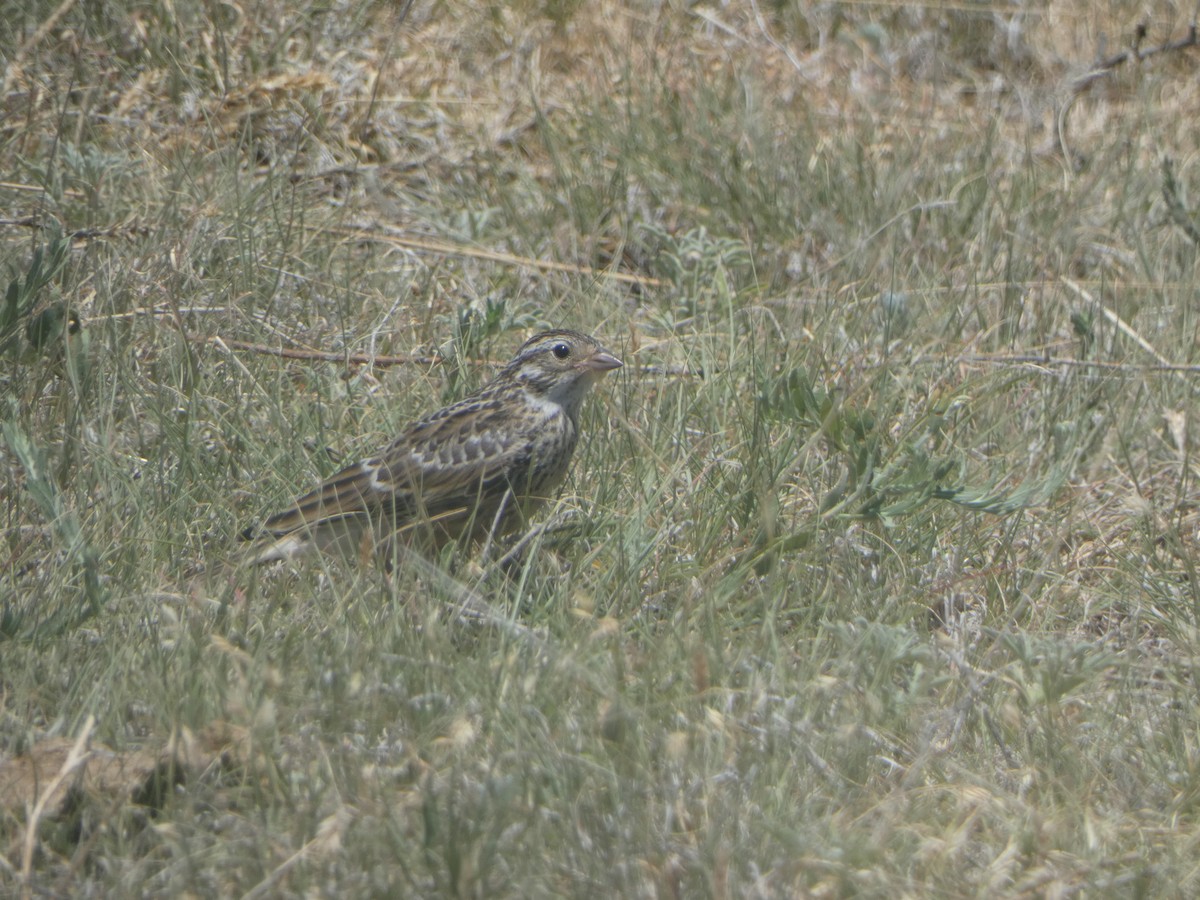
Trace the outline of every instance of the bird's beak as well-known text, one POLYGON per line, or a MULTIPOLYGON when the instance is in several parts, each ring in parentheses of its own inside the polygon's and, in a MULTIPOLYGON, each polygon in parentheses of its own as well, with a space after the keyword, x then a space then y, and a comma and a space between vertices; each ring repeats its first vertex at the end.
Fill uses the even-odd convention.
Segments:
POLYGON ((579 368, 598 373, 603 373, 610 370, 622 367, 623 363, 614 356, 605 351, 601 350, 596 352, 587 359, 579 362, 579 368))

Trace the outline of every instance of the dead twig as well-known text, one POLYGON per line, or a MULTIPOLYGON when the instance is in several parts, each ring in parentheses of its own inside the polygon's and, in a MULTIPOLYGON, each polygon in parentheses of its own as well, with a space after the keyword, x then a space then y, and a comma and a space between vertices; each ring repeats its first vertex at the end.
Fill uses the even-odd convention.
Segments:
POLYGON ((1072 93, 1079 93, 1096 81, 1109 75, 1120 66, 1132 60, 1141 61, 1162 53, 1175 52, 1200 45, 1200 37, 1197 32, 1197 24, 1193 22, 1183 37, 1165 42, 1157 46, 1142 50, 1140 45, 1145 36, 1147 26, 1141 25, 1136 29, 1133 44, 1127 49, 1098 61, 1090 71, 1079 77, 1072 83, 1072 93))
MULTIPOLYGON (((446 362, 443 357, 415 355, 375 355, 364 353, 348 353, 300 348, 278 347, 264 344, 225 338, 219 335, 204 336, 185 332, 185 338, 190 342, 201 344, 210 344, 226 350, 238 350, 289 359, 381 367, 404 365, 436 366, 446 362)), ((646 364, 636 368, 641 374, 668 377, 705 378, 708 373, 703 370, 693 370, 681 367, 646 364)), ((170 314, 159 310, 138 310, 138 314, 170 314)), ((484 365, 487 361, 475 360, 477 364, 484 365)))
POLYGON ((1164 363, 1150 364, 1142 364, 1046 356, 1034 354, 990 354, 964 356, 941 361, 946 362, 992 365, 1026 365, 1048 368, 1088 368, 1109 371, 1138 372, 1166 372, 1186 374, 1200 374, 1200 365, 1164 363))
MULTIPOLYGON (((149 227, 135 223, 108 226, 76 229, 62 232, 63 236, 74 241, 85 241, 94 239, 120 237, 146 237, 149 233, 149 227)), ((45 226, 45 220, 37 216, 25 216, 16 218, 0 218, 0 226, 40 229, 45 226)))
POLYGON ((1181 51, 1200 45, 1200 37, 1197 32, 1197 24, 1193 22, 1183 37, 1143 50, 1140 45, 1146 34, 1146 27, 1143 23, 1136 29, 1132 43, 1128 49, 1101 59, 1087 72, 1071 81, 1067 88, 1067 96, 1058 111, 1056 118, 1057 135, 1059 150, 1068 161, 1073 158, 1067 138, 1069 114, 1076 100, 1094 83, 1113 74, 1115 70, 1130 60, 1141 61, 1162 53, 1181 51))

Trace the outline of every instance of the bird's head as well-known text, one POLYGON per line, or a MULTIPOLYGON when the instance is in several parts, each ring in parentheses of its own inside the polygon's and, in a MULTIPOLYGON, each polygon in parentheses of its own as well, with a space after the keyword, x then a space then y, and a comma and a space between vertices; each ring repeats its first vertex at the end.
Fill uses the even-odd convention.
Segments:
POLYGON ((537 334, 526 342, 502 373, 522 384, 530 392, 562 405, 573 413, 577 408, 588 388, 608 371, 621 367, 623 363, 603 348, 598 341, 581 333, 568 330, 555 330, 537 334))

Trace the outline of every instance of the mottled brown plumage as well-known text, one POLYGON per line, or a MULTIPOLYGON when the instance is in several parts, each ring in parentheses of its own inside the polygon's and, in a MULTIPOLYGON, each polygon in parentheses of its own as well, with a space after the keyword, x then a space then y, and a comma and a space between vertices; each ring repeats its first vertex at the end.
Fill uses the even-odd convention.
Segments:
POLYGON ((342 469, 289 508, 267 519, 259 533, 271 540, 254 558, 258 562, 289 558, 313 547, 339 545, 348 550, 381 544, 397 533, 437 542, 469 532, 473 535, 506 531, 520 524, 532 509, 549 498, 565 477, 579 434, 578 415, 585 394, 604 373, 623 364, 592 338, 575 331, 559 330, 540 333, 526 342, 492 382, 473 394, 410 425, 380 453, 342 469))

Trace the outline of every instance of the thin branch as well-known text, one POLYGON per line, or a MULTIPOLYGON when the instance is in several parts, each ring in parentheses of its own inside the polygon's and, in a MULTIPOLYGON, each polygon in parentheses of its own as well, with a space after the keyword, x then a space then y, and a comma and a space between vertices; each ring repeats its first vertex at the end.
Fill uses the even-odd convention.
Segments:
POLYGON ((1076 93, 1081 92, 1096 81, 1111 74, 1114 70, 1131 60, 1141 61, 1162 53, 1179 51, 1200 45, 1200 37, 1197 32, 1197 24, 1193 22, 1183 37, 1143 50, 1139 46, 1145 31, 1144 26, 1140 26, 1135 35, 1135 39, 1131 47, 1097 62, 1091 70, 1075 80, 1072 85, 1072 91, 1076 93))
POLYGON ((1193 21, 1184 37, 1144 50, 1140 46, 1145 34, 1145 25, 1139 25, 1130 48, 1098 61, 1092 69, 1070 82, 1066 99, 1062 104, 1056 116, 1056 125, 1059 148, 1065 159, 1070 160, 1073 156, 1067 140, 1068 116, 1075 102, 1093 83, 1112 74, 1120 66, 1132 59, 1140 61, 1162 53, 1179 51, 1200 45, 1200 38, 1197 33, 1197 24, 1193 21))
MULTIPOLYGON (((134 223, 126 224, 77 229, 63 232, 64 237, 77 241, 83 241, 101 238, 124 237, 146 237, 149 233, 149 228, 144 225, 134 223)), ((45 226, 45 219, 38 216, 25 216, 16 218, 0 218, 0 226, 17 227, 25 227, 39 230, 45 226)))
POLYGON ((1047 356, 1034 354, 992 355, 963 356, 931 360, 929 362, 983 364, 990 365, 1029 365, 1048 368, 1089 368, 1110 371, 1139 372, 1165 372, 1189 374, 1200 374, 1200 365, 1164 362, 1153 364, 1137 364, 1047 356))
MULTIPOLYGON (((0 188, 8 190, 38 194, 44 193, 45 189, 45 185, 30 184, 8 181, 0 181, 0 188)), ((86 199, 86 194, 82 191, 76 189, 64 188, 62 191, 62 196, 73 200, 86 199)), ((21 221, 16 224, 23 224, 21 221)))
MULTIPOLYGON (((238 350, 289 359, 384 367, 403 365, 437 366, 447 361, 443 357, 423 356, 374 355, 365 353, 345 353, 298 348, 279 347, 227 338, 216 335, 208 336, 185 333, 185 338, 192 343, 210 344, 225 350, 238 350)), ((646 364, 636 368, 641 374, 668 377, 686 377, 705 378, 708 373, 704 369, 696 370, 681 367, 646 364)), ((479 365, 487 364, 482 360, 474 360, 479 365)), ((158 312, 142 310, 151 313, 158 312)))
POLYGON ((196 315, 238 312, 237 307, 217 306, 207 307, 182 307, 177 310, 166 309, 161 307, 141 307, 121 312, 107 313, 88 317, 88 323, 147 317, 162 317, 178 315, 196 315))
POLYGON ((645 375, 653 375, 666 377, 689 378, 695 378, 704 379, 715 372, 712 370, 705 370, 704 368, 692 369, 682 366, 666 366, 654 364, 644 364, 636 367, 637 371, 645 375))

